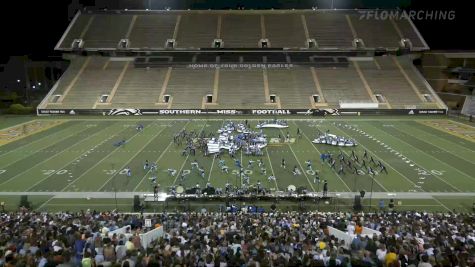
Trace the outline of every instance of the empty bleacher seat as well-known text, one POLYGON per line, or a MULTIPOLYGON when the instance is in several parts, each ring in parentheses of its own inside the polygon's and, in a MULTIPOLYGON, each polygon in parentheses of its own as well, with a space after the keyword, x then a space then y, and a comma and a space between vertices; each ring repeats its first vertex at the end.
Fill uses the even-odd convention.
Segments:
POLYGON ((336 105, 341 101, 357 101, 355 102, 363 101, 372 102, 372 101, 355 69, 351 66, 344 68, 323 68, 315 69, 326 101, 331 104, 336 105))
POLYGON ((411 42, 414 48, 424 48, 425 45, 423 43, 421 39, 417 34, 417 33, 408 20, 409 19, 402 18, 400 19, 395 19, 394 22, 395 22, 404 38, 408 38, 411 42))
POLYGON ((93 15, 85 14, 83 14, 78 17, 67 33, 67 34, 60 45, 60 48, 67 49, 71 48, 71 46, 72 42, 76 39, 80 39, 81 38, 81 34, 86 27, 93 15))
POLYGON ((363 74, 375 94, 381 94, 392 106, 415 105, 420 104, 420 100, 392 60, 392 57, 379 57, 374 59, 376 61, 362 62, 358 63, 363 74), (376 63, 381 68, 377 69, 376 63))
POLYGON ((158 15, 152 14, 148 15, 142 14, 143 15, 138 15, 129 37, 130 43, 131 48, 157 47, 164 48, 165 44, 168 39, 172 39, 177 19, 177 14, 162 14, 158 15))
POLYGON ((213 40, 217 38, 216 34, 217 30, 218 16, 211 14, 204 15, 196 14, 182 14, 181 20, 177 36, 177 48, 209 48, 212 46, 213 40))
POLYGON ((227 14, 229 15, 222 15, 221 37, 223 41, 226 48, 258 48, 258 42, 261 38, 260 19, 260 15, 249 15, 227 14))
POLYGON ((263 78, 263 74, 262 70, 221 70, 220 73, 218 98, 218 102, 222 107, 235 108, 250 108, 263 107, 266 101, 265 98, 263 78))
POLYGON ((130 64, 112 100, 113 106, 124 108, 125 107, 154 107, 154 104, 159 101, 159 97, 166 73, 168 68, 165 67, 161 68, 152 68, 148 69, 144 68, 136 68, 131 65, 130 64))
POLYGON ((363 41, 366 47, 372 47, 376 48, 380 47, 389 48, 399 48, 401 39, 393 25, 390 20, 385 20, 367 19, 355 14, 350 15, 351 21, 357 34, 357 38, 361 38, 363 41))
POLYGON ((274 15, 264 15, 265 21, 266 34, 265 38, 269 39, 271 47, 278 48, 301 48, 306 47, 306 39, 303 26, 302 21, 299 15, 295 14, 276 14, 274 15))
POLYGON ((96 14, 90 26, 85 34, 83 39, 85 43, 84 48, 117 48, 118 40, 125 38, 127 31, 132 19, 132 15, 104 14, 96 14))
POLYGON ((213 92, 214 77, 215 69, 196 69, 178 68, 174 68, 171 73, 170 79, 165 93, 172 96, 172 108, 201 108, 202 100, 204 96, 213 92))
POLYGON ((317 92, 312 76, 311 71, 309 67, 298 67, 290 69, 271 69, 267 70, 268 79, 270 92, 280 97, 281 104, 282 108, 310 108, 310 97, 317 92))
POLYGON ((74 85, 65 97, 63 101, 63 105, 73 108, 92 108, 99 99, 100 95, 109 94, 114 86, 126 62, 114 61, 108 62, 110 58, 102 57, 92 57, 86 68, 79 77, 74 85))
POLYGON ((327 12, 322 11, 315 14, 305 14, 306 22, 309 34, 309 37, 315 39, 319 47, 336 47, 347 48, 352 46, 352 42, 353 38, 351 30, 348 24, 344 13, 340 12, 327 12))

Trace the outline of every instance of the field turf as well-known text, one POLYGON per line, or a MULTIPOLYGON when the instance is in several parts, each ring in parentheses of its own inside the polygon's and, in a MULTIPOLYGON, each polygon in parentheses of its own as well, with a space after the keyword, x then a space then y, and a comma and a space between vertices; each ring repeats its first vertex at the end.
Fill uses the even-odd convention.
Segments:
MULTIPOLYGON (((321 179, 327 180, 331 192, 367 191, 395 193, 397 198, 404 198, 405 193, 424 193, 429 195, 435 192, 449 193, 445 199, 430 198, 431 204, 411 200, 409 206, 440 206, 447 210, 457 205, 457 197, 465 193, 475 193, 475 142, 471 140, 475 127, 463 124, 464 133, 452 133, 450 124, 456 126, 462 123, 445 118, 428 118, 418 119, 403 117, 389 118, 370 117, 366 118, 312 119, 288 119, 289 128, 281 130, 270 129, 264 130, 269 139, 285 135, 289 132, 294 142, 271 144, 265 149, 262 159, 266 165, 267 175, 261 175, 256 164, 247 170, 252 185, 259 181, 270 190, 283 191, 290 185, 307 188, 312 191, 321 191, 322 186, 314 181, 314 171, 306 171, 306 161, 311 160, 314 169, 318 170, 321 179), (339 162, 335 171, 328 164, 320 162, 320 154, 329 152, 336 156, 341 152, 346 156, 351 155, 352 151, 362 160, 364 151, 387 167, 388 174, 379 173, 372 178, 362 166, 359 175, 351 173, 349 169, 345 169, 345 174, 337 174, 339 162), (333 134, 355 139, 359 145, 355 148, 343 148, 310 143, 316 137, 317 129, 323 132, 327 130, 333 134), (295 176, 291 173, 295 165, 302 171, 302 175, 295 176), (277 177, 277 181, 268 181, 267 177, 272 174, 277 177), (303 134, 300 139, 296 134, 298 127, 303 134), (286 160, 286 169, 281 167, 282 158, 286 160), (437 127, 438 122, 446 127, 437 127)), ((163 190, 180 182, 178 176, 171 176, 166 172, 168 168, 189 172, 183 184, 187 188, 200 184, 203 188, 208 182, 217 187, 223 187, 227 183, 240 186, 242 182, 239 176, 231 171, 235 169, 233 161, 227 154, 224 158, 230 169, 229 175, 221 172, 217 161, 211 156, 206 157, 197 151, 196 156, 181 156, 184 147, 173 144, 173 135, 181 130, 214 133, 224 124, 225 120, 210 117, 205 119, 137 119, 128 117, 115 119, 79 119, 67 120, 56 126, 33 134, 23 133, 24 137, 0 147, 0 199, 26 194, 38 198, 38 208, 66 207, 84 202, 50 197, 59 192, 84 192, 85 199, 88 192, 151 192, 150 172, 143 169, 144 160, 158 163, 158 181, 163 190), (191 163, 195 158, 205 170, 204 180, 196 171, 191 170, 191 163), (124 139, 128 141, 124 146, 116 147, 112 144, 124 139), (137 132, 134 127, 139 123, 144 125, 144 132, 137 132), (123 170, 128 167, 132 170, 132 176, 128 178, 123 170)), ((253 156, 246 156, 240 150, 237 155, 246 167, 249 159, 258 160, 253 156)), ((467 203, 474 199, 474 195, 466 194, 463 201, 467 203)), ((2 123, 3 128, 15 125, 6 119, 2 123)), ((255 126, 258 118, 248 118, 250 124, 255 126)), ((239 122, 243 120, 230 117, 224 119, 239 122)), ((99 206, 108 206, 105 199, 99 206)))

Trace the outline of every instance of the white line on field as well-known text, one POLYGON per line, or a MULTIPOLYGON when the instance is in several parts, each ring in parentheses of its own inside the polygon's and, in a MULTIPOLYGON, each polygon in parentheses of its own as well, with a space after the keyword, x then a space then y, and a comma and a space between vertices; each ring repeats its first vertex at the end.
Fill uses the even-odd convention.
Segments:
MULTIPOLYGON (((155 163, 159 164, 158 163, 166 152, 169 150, 170 146, 174 143, 173 140, 172 140, 165 149, 164 149, 155 162, 155 163)), ((136 191, 142 183, 146 177, 147 175, 150 171, 150 168, 146 173, 141 179, 139 183, 137 185, 133 190, 134 191, 136 191)), ((182 128, 180 131, 186 128, 186 127, 189 123, 188 121, 182 128)), ((158 172, 158 169, 157 170, 158 172)))
MULTIPOLYGON (((404 143, 418 151, 431 157, 445 165, 450 167, 451 169, 452 167, 438 159, 429 154, 428 154, 421 150, 417 148, 412 145, 401 139, 396 136, 392 135, 392 137, 398 140, 403 143, 404 143)), ((441 181, 450 186, 454 189, 460 192, 462 192, 460 189, 454 186, 438 175, 432 174, 441 181)), ((410 160, 413 162, 420 167, 422 167, 423 169, 427 169, 421 165, 417 163, 413 160, 410 160)), ((459 171, 461 173, 465 175, 467 174, 465 174, 459 171)), ((382 130, 377 129, 377 130, 382 131, 382 130)), ((457 170, 456 167, 455 170, 457 170)))
MULTIPOLYGON (((124 164, 123 165, 119 170, 121 170, 125 168, 137 155, 141 153, 142 149, 143 149, 153 141, 160 133, 166 129, 166 126, 159 131, 144 144, 141 149, 140 149, 124 164)), ((118 172, 114 174, 113 174, 97 191, 101 191, 107 184, 107 183, 117 175, 119 175, 119 172, 118 172)), ((138 131, 137 135, 139 133, 138 131)))
MULTIPOLYGON (((182 171, 188 159, 190 154, 188 154, 181 166, 179 171, 177 173, 172 185, 175 185, 176 181, 178 178, 178 177, 182 171)), ((206 125, 206 120, 205 123, 204 122, 203 126, 198 134, 198 137, 204 129, 206 125)))
MULTIPOLYGON (((375 157, 376 158, 378 159, 386 165, 390 167, 392 169, 402 177, 406 179, 408 182, 414 186, 417 186, 416 183, 415 183, 406 176, 401 173, 391 165, 389 164, 380 157, 377 154, 373 153, 375 157)), ((337 127, 333 127, 342 133, 344 135, 348 137, 350 137, 347 133, 341 130, 337 127)), ((359 142, 359 145, 363 147, 365 150, 370 151, 369 149, 359 142)), ((425 192, 427 192, 421 187, 420 189, 425 192)))
MULTIPOLYGON (((208 182, 210 182, 211 175, 212 173, 215 160, 215 155, 213 155, 213 158, 211 166, 208 177, 208 182)), ((221 126, 221 128, 225 126, 224 125, 226 121, 227 120, 223 120, 223 122, 221 126)), ((219 151, 218 152, 219 154, 219 151)))
MULTIPOLYGON (((122 147, 120 146, 111 151, 98 162, 94 165, 85 171, 78 177, 73 181, 62 189, 61 191, 63 191, 67 189, 72 183, 76 183, 82 177, 87 173, 97 166, 102 162, 108 158, 112 154, 116 151, 122 147)), ((130 138, 128 139, 130 140, 134 138, 140 132, 138 132, 130 138)), ((125 129, 119 132, 121 133, 129 128, 124 128, 125 129)), ((117 133, 116 135, 118 135, 117 133)))
MULTIPOLYGON (((306 178, 309 184, 312 189, 313 192, 316 192, 313 186, 313 185, 307 175, 305 170, 301 164, 293 149, 290 144, 287 144, 287 145, 290 149, 302 171, 302 172, 306 178)), ((280 130, 283 136, 285 136, 282 130, 280 130)), ((294 123, 295 125, 295 122, 294 123)))
MULTIPOLYGON (((336 175, 340 180, 343 184, 348 190, 350 193, 352 190, 350 188, 344 181, 339 174, 336 171, 334 172, 336 175)), ((315 150, 320 154, 321 154, 321 153, 311 141, 305 133, 305 132, 302 131, 303 136, 310 142, 315 150)), ((298 125, 294 122, 294 123, 296 126, 298 125)))
POLYGON ((266 153, 270 166, 272 174, 275 178, 274 180, 276 187, 276 191, 280 190, 279 189, 277 182, 277 178, 278 179, 275 175, 273 167, 268 151, 267 147, 264 149, 266 149, 266 153))
MULTIPOLYGON (((100 130, 92 135, 71 146, 48 158, 47 158, 31 167, 24 171, 16 175, 1 183, 0 185, 6 184, 6 183, 23 174, 26 173, 32 169, 52 159, 63 153, 68 151, 71 147, 74 147, 80 144, 94 136, 98 134, 100 130)), ((82 154, 75 158, 60 169, 61 170, 62 169, 76 160, 85 154, 83 152, 82 154)), ((29 191, 32 187, 31 187, 24 191, 29 191)), ((49 175, 45 178, 45 179, 51 176, 53 174, 49 175)), ((44 180, 43 178, 40 182, 44 180)), ((83 130, 86 131, 87 129, 83 130)))

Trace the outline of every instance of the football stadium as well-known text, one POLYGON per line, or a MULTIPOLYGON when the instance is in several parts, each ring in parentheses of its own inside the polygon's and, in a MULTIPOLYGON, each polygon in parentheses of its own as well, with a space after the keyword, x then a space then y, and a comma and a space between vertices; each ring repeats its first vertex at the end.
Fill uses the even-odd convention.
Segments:
POLYGON ((246 9, 241 6, 236 9, 81 9, 75 14, 54 48, 67 63, 67 68, 41 98, 33 115, 1 115, 0 128, 0 266, 392 266, 473 266, 475 262, 475 138, 475 100, 473 96, 475 53, 432 51, 410 16, 400 10, 313 8, 305 9, 246 9))

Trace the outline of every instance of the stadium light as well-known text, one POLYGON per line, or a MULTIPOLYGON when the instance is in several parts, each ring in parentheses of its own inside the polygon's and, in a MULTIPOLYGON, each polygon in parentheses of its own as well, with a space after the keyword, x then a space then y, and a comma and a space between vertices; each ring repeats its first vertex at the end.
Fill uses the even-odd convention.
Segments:
POLYGON ((21 80, 17 79, 17 83, 20 83, 20 81, 21 80))
POLYGON ((41 86, 42 85, 41 82, 38 82, 38 86, 41 86))
POLYGON ((34 85, 31 87, 34 89, 37 87, 34 85))

